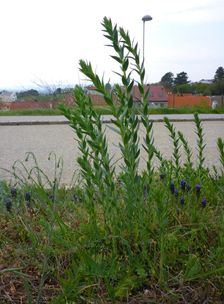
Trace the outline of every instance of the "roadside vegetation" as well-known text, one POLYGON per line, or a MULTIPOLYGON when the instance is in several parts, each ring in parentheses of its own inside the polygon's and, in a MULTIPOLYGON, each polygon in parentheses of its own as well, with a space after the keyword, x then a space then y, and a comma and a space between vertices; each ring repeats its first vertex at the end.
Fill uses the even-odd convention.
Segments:
POLYGON ((191 82, 189 81, 187 73, 183 71, 184 72, 177 73, 176 77, 175 78, 173 72, 168 72, 164 74, 160 81, 161 84, 163 85, 172 92, 176 94, 190 94, 200 94, 206 96, 222 95, 223 97, 224 91, 224 68, 220 66, 221 67, 218 67, 213 78, 213 79, 206 80, 204 79, 199 82, 191 82))
POLYGON ((52 88, 50 85, 42 83, 43 84, 36 84, 45 92, 40 93, 38 90, 32 89, 24 91, 18 92, 17 93, 17 100, 22 101, 34 101, 45 102, 49 101, 58 102, 58 101, 63 102, 65 98, 65 94, 73 91, 72 90, 71 88, 62 89, 59 87, 57 88, 53 86, 52 88))
POLYGON ((118 84, 115 88, 119 104, 115 107, 112 96, 107 90, 103 80, 97 75, 89 62, 80 60, 80 70, 94 85, 103 96, 114 118, 114 131, 119 133, 123 163, 121 173, 117 174, 113 160, 109 154, 107 140, 99 113, 93 105, 90 97, 86 96, 82 87, 75 87, 76 107, 71 108, 61 105, 60 110, 68 119, 78 142, 80 153, 77 159, 80 169, 76 179, 71 186, 65 187, 60 183, 63 172, 63 160, 52 153, 48 156, 55 171, 52 179, 40 168, 34 154, 29 152, 25 162, 18 161, 14 163, 10 172, 12 177, 11 182, 0 181, 0 274, 1 278, 0 303, 176 303, 222 303, 224 298, 224 268, 223 264, 224 246, 224 141, 221 137, 216 140, 220 159, 220 166, 210 171, 205 165, 204 151, 206 144, 204 138, 203 126, 198 114, 194 114, 195 130, 198 152, 196 164, 192 164, 192 151, 184 135, 175 128, 166 117, 164 123, 169 132, 173 152, 171 159, 166 160, 154 144, 152 129, 153 124, 148 115, 148 94, 144 89, 145 70, 139 54, 138 47, 130 38, 128 32, 112 24, 111 20, 105 17, 102 23, 104 34, 116 53, 111 56, 119 65, 123 90, 118 84), (131 92, 134 82, 132 75, 133 70, 138 76, 138 86, 141 93, 141 105, 138 117, 135 112, 131 92), (139 173, 140 149, 145 149, 147 155, 145 170, 139 173), (145 129, 144 146, 139 145, 139 127, 141 123, 145 129), (158 158, 159 166, 154 168, 152 158, 158 158))
MULTIPOLYGON (((152 115, 159 114, 192 114, 196 112, 202 114, 223 114, 224 112, 224 108, 210 109, 212 108, 202 107, 188 107, 186 108, 153 108, 155 109, 150 108, 147 110, 149 115, 150 114, 154 114, 152 115)), ((28 109, 14 110, 6 111, 0 110, 0 116, 18 116, 23 115, 27 116, 48 115, 62 115, 61 111, 58 109, 45 109, 41 108, 43 109, 28 109)), ((102 115, 112 115, 112 111, 109 106, 93 106, 95 111, 99 114, 102 115)), ((140 114, 142 112, 136 107, 132 109, 136 114, 140 114)))
POLYGON ((61 111, 57 109, 45 109, 41 108, 39 109, 28 109, 12 110, 8 111, 4 110, 0 110, 0 116, 23 116, 23 115, 27 116, 50 115, 61 115, 61 111))

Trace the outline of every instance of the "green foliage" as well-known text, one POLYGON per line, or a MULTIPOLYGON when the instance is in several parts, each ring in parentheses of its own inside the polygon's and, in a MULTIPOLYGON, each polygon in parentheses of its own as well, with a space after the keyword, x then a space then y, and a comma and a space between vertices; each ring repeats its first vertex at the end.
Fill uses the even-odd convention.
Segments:
POLYGON ((218 80, 214 82, 211 86, 211 91, 213 95, 224 95, 224 79, 220 79, 222 80, 218 80))
POLYGON ((39 96, 39 92, 38 91, 34 89, 30 89, 30 90, 19 92, 17 93, 17 97, 20 98, 27 97, 25 96, 30 96, 34 97, 35 96, 39 96))
POLYGON ((189 145, 182 132, 178 131, 178 135, 181 142, 183 146, 186 156, 186 161, 185 165, 189 168, 191 168, 193 166, 192 159, 192 151, 190 147, 189 146, 189 145))
POLYGON ((181 72, 177 74, 174 80, 174 84, 177 85, 187 84, 188 82, 188 76, 186 72, 181 72))
MULTIPOLYGON (((196 106, 197 107, 179 108, 148 108, 148 114, 191 114, 195 112, 202 113, 208 113, 206 114, 215 113, 224 113, 224 108, 212 109, 208 107, 196 106)), ((32 115, 61 115, 61 111, 58 109, 22 109, 24 110, 19 110, 1 111, 0 109, 0 116, 16 116, 23 115, 27 116, 32 115)), ((106 106, 94 106, 94 110, 101 115, 111 115, 112 113, 110 107, 106 106)), ((132 110, 137 114, 140 114, 142 108, 136 108, 132 110)))
POLYGON ((206 146, 206 144, 204 142, 204 135, 202 126, 201 122, 197 113, 195 113, 194 116, 196 128, 196 133, 198 138, 197 138, 198 156, 198 168, 199 172, 201 172, 204 166, 205 157, 204 157, 203 153, 206 146))
POLYGON ((179 141, 179 136, 178 138, 177 133, 172 123, 171 124, 169 120, 166 116, 164 119, 164 120, 166 128, 168 129, 170 133, 170 137, 171 137, 174 148, 173 153, 173 157, 175 165, 174 164, 176 177, 178 176, 180 168, 180 151, 179 153, 180 148, 179 141))
POLYGON ((217 68, 214 78, 214 82, 218 82, 219 81, 224 80, 224 68, 220 66, 220 67, 217 68))
POLYGON ((175 93, 184 94, 189 93, 194 94, 211 95, 212 90, 212 86, 210 84, 198 83, 184 83, 186 84, 181 84, 177 85, 173 88, 173 92, 175 93))
POLYGON ((224 171, 224 140, 223 140, 220 138, 217 139, 217 144, 220 156, 220 161, 223 169, 224 171))
POLYGON ((174 74, 171 72, 167 72, 161 79, 160 81, 162 85, 164 85, 166 88, 171 89, 172 89, 172 88, 174 84, 174 74))
POLYGON ((189 83, 187 73, 185 72, 178 73, 176 77, 172 83, 172 76, 173 74, 171 72, 167 73, 162 77, 161 82, 163 84, 169 88, 171 88, 174 93, 184 94, 188 93, 195 94, 201 94, 205 96, 210 95, 223 95, 224 93, 224 71, 223 67, 219 67, 216 71, 213 83, 209 84, 197 82, 193 83, 189 83))
POLYGON ((53 94, 55 95, 60 94, 62 94, 62 89, 60 87, 56 89, 53 94))

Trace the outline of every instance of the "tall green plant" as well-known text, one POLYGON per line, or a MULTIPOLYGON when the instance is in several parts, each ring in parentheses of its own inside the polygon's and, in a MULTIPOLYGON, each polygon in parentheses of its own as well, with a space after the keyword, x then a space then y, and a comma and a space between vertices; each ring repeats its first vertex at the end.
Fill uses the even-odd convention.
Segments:
POLYGON ((178 131, 178 135, 181 142, 183 146, 186 156, 186 166, 189 168, 191 168, 193 164, 192 163, 192 159, 191 161, 192 155, 192 151, 190 147, 189 146, 188 142, 184 136, 182 132, 178 131))
POLYGON ((194 120, 196 127, 197 141, 198 159, 198 167, 199 173, 200 175, 203 169, 205 159, 204 154, 204 150, 206 146, 205 142, 204 141, 204 136, 202 124, 200 119, 198 113, 195 113, 194 116, 194 120))
POLYGON ((147 162, 148 176, 150 181, 153 172, 152 159, 155 152, 156 154, 156 148, 155 150, 152 131, 153 123, 150 119, 148 114, 149 110, 149 87, 145 90, 145 74, 144 61, 141 61, 140 57, 140 53, 138 49, 138 44, 131 40, 128 31, 126 31, 122 28, 120 28, 120 34, 123 40, 122 41, 129 52, 129 58, 133 60, 132 67, 133 65, 133 69, 137 74, 139 78, 137 83, 141 98, 140 100, 141 104, 140 110, 141 120, 144 126, 146 131, 144 141, 145 143, 143 147, 147 153, 147 162))
MULTIPOLYGON (((102 23, 106 37, 115 51, 115 55, 110 56, 120 65, 120 70, 119 74, 123 85, 114 85, 113 93, 108 91, 104 82, 93 70, 91 63, 80 59, 80 70, 93 84, 96 90, 103 95, 106 102, 110 108, 114 117, 113 123, 114 123, 120 136, 120 141, 119 145, 123 159, 122 172, 119 179, 119 187, 115 183, 114 168, 111 164, 108 154, 106 140, 102 127, 102 123, 99 116, 94 110, 90 96, 85 96, 84 92, 80 87, 76 87, 75 94, 76 105, 75 109, 70 109, 64 106, 61 106, 63 113, 69 120, 78 137, 79 148, 81 155, 78 160, 85 183, 85 190, 87 194, 87 207, 91 217, 92 227, 99 239, 101 231, 98 229, 99 219, 96 212, 104 211, 104 216, 100 218, 100 222, 104 217, 106 231, 109 232, 107 242, 112 243, 113 254, 116 258, 116 252, 122 251, 122 255, 128 256, 128 263, 134 263, 135 259, 135 250, 130 249, 134 244, 138 244, 138 239, 142 240, 140 245, 142 254, 147 259, 147 254, 148 241, 145 237, 147 228, 142 220, 142 218, 147 216, 143 194, 143 179, 139 175, 138 168, 140 156, 139 136, 138 135, 140 121, 134 110, 134 104, 132 95, 132 91, 134 83, 133 73, 137 71, 140 76, 140 80, 138 84, 142 98, 141 102, 142 106, 142 121, 146 127, 148 136, 145 140, 145 146, 149 156, 147 165, 148 167, 148 176, 152 171, 151 161, 154 152, 153 141, 151 136, 152 124, 148 118, 148 107, 147 92, 144 92, 144 68, 140 61, 137 45, 133 46, 128 35, 123 29, 113 25, 110 19, 105 18, 102 23), (119 191, 119 196, 117 193, 117 187, 119 191), (96 200, 92 200, 95 196, 96 200)), ((87 255, 86 259, 93 258, 87 255)))
POLYGON ((172 139, 174 149, 173 150, 173 158, 175 169, 175 173, 176 177, 178 176, 180 168, 180 147, 179 138, 176 131, 174 126, 173 125, 166 116, 165 118, 164 116, 164 122, 167 129, 169 130, 171 139, 172 139))
POLYGON ((81 87, 77 86, 74 91, 74 94, 77 106, 76 108, 70 109, 62 105, 60 107, 64 114, 70 121, 70 125, 76 132, 78 139, 79 148, 81 155, 77 160, 81 168, 81 173, 85 183, 86 201, 88 205, 88 210, 95 228, 97 229, 94 198, 102 205, 104 214, 105 225, 109 229, 110 223, 109 225, 110 220, 108 214, 111 210, 114 204, 116 204, 115 189, 114 167, 111 163, 108 151, 108 146, 104 132, 100 116, 94 108, 90 97, 86 96, 84 91, 81 87))
POLYGON ((220 138, 218 138, 217 141, 217 145, 219 153, 219 157, 222 167, 223 171, 224 169, 224 140, 223 140, 220 138))
MULTIPOLYGON (((111 20, 105 17, 102 24, 104 29, 105 35, 104 35, 110 42, 109 46, 112 46, 116 54, 111 56, 114 60, 120 64, 120 72, 117 74, 121 76, 122 86, 116 85, 114 87, 113 93, 109 93, 104 84, 104 80, 94 73, 91 64, 82 60, 80 62, 80 71, 91 80, 97 91, 103 94, 105 101, 111 109, 114 118, 113 122, 117 128, 120 135, 121 141, 119 145, 123 158, 124 163, 123 168, 124 175, 123 173, 122 179, 125 186, 129 211, 130 215, 134 212, 130 210, 139 202, 139 196, 137 192, 136 184, 138 183, 138 167, 140 155, 139 140, 138 132, 139 128, 139 117, 134 113, 132 92, 134 81, 132 74, 134 71, 130 61, 134 59, 130 55, 131 44, 129 36, 122 28, 118 29, 117 26, 112 24, 111 20), (116 106, 115 103, 115 98, 116 100, 116 106)), ((137 55, 137 44, 135 48, 137 55)), ((142 78, 144 78, 143 71, 142 78)))

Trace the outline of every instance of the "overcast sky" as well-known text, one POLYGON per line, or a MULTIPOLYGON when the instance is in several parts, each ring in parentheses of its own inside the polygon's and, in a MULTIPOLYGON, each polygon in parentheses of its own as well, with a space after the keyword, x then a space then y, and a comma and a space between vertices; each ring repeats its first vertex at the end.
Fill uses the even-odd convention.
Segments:
POLYGON ((78 70, 78 59, 86 59, 92 62, 93 66, 100 75, 105 75, 105 80, 110 79, 111 83, 117 82, 118 78, 112 71, 116 70, 115 62, 108 56, 112 50, 104 46, 107 42, 103 36, 101 22, 104 16, 111 17, 113 22, 129 30, 131 37, 138 41, 142 52, 142 39, 143 25, 141 18, 147 14, 151 15, 153 20, 145 24, 145 56, 147 81, 151 83, 159 81, 164 74, 170 71, 175 74, 183 71, 187 72, 190 80, 195 81, 202 79, 212 79, 217 68, 224 65, 224 0, 142 0, 138 1, 118 0, 108 1, 102 0, 0 0, 0 35, 1 39, 0 58, 0 88, 8 88, 19 87, 24 89, 35 86, 35 83, 46 83, 56 85, 67 84, 86 83, 83 76, 78 70))

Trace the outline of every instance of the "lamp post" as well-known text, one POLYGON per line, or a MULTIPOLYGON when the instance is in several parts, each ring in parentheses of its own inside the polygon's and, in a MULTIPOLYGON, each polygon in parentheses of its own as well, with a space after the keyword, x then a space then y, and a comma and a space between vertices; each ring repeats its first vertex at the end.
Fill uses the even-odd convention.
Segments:
POLYGON ((146 15, 142 17, 143 25, 143 61, 145 59, 144 55, 145 41, 145 22, 147 21, 151 21, 152 19, 153 18, 149 15, 146 15))

